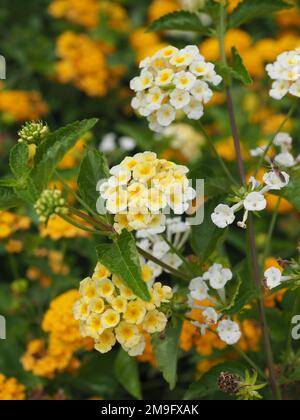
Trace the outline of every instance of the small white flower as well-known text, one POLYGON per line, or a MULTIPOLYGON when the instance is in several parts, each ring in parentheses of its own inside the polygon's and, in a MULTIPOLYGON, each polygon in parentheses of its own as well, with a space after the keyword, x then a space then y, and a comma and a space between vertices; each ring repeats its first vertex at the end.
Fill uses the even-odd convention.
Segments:
POLYGON ((196 81, 196 77, 190 72, 186 72, 182 71, 182 72, 177 73, 174 78, 174 83, 177 88, 183 90, 190 91, 193 87, 194 86, 196 81))
POLYGON ((272 267, 265 271, 264 275, 266 279, 266 283, 268 288, 271 289, 278 287, 281 283, 282 274, 280 270, 278 268, 272 267))
POLYGON ((104 153, 110 153, 116 150, 117 146, 116 141, 117 137, 115 133, 107 133, 102 139, 102 140, 99 146, 99 150, 104 153))
POLYGON ((204 114, 204 110, 202 102, 195 100, 197 99, 191 98, 190 103, 184 108, 184 112, 185 112, 189 119, 195 120, 199 120, 203 115, 204 114))
POLYGON ((176 89, 170 94, 170 102, 172 106, 176 109, 181 109, 188 105, 190 101, 191 98, 189 93, 186 90, 176 89))
POLYGON ((200 80, 197 80, 191 90, 191 92, 194 97, 197 101, 201 101, 204 103, 208 103, 212 97, 213 95, 213 93, 211 89, 209 89, 209 87, 207 83, 200 80))
POLYGON ((281 147, 283 150, 284 151, 290 150, 292 145, 293 140, 291 136, 287 133, 283 132, 279 132, 275 137, 273 142, 275 146, 281 147))
POLYGON ((250 153, 252 157, 256 157, 263 156, 265 153, 267 149, 267 146, 260 146, 254 149, 250 150, 250 153))
POLYGON ((168 104, 164 105, 158 110, 157 115, 157 121, 159 125, 164 127, 168 126, 175 120, 176 114, 175 109, 170 105, 166 105, 168 104))
POLYGON ((244 201, 244 206, 246 210, 251 211, 261 211, 265 209, 267 205, 266 199, 265 199, 264 195, 258 192, 250 192, 246 197, 244 201))
POLYGON ((202 277, 199 277, 192 280, 189 285, 190 294, 193 299, 201 301, 205 300, 208 296, 208 293, 209 289, 207 285, 204 281, 202 277))
MULTIPOLYGON (((300 80, 297 80, 289 89, 289 93, 293 95, 293 96, 300 97, 300 80)), ((298 75, 298 79, 300 76, 300 75, 298 75)))
POLYGON ((228 320, 224 320, 219 323, 219 324, 217 328, 218 336, 219 334, 220 339, 229 345, 233 345, 237 343, 240 339, 242 335, 241 332, 240 328, 238 324, 232 321, 228 320))
POLYGON ((282 180, 278 174, 273 171, 266 173, 263 178, 264 182, 268 186, 268 190, 280 190, 286 186, 289 182, 290 178, 288 174, 284 172, 281 173, 285 181, 282 180))
POLYGON ((218 315, 214 308, 208 308, 204 310, 202 314, 204 316, 206 324, 209 325, 213 325, 217 324, 218 319, 218 315))
POLYGON ((272 88, 270 91, 270 96, 275 99, 278 100, 280 100, 288 93, 289 89, 289 83, 286 81, 277 81, 272 84, 272 88))
POLYGON ((204 76, 208 74, 212 71, 213 71, 215 66, 211 63, 207 63, 203 60, 199 60, 191 64, 190 69, 192 73, 198 76, 204 76))
POLYGON ((230 269, 228 269, 224 268, 221 264, 213 264, 213 266, 203 275, 203 279, 209 281, 211 287, 217 290, 223 289, 226 285, 228 281, 232 280, 233 276, 233 275, 230 269))
POLYGON ((275 162, 280 166, 288 168, 295 166, 296 162, 293 156, 293 155, 288 152, 284 152, 279 154, 275 157, 275 162))
POLYGON ((119 142, 121 149, 125 151, 131 151, 136 148, 136 143, 134 139, 130 137, 125 136, 121 136, 123 137, 120 137, 119 142))
POLYGON ((216 207, 216 208, 211 216, 211 218, 214 224, 220 228, 224 228, 223 229, 227 227, 233 223, 235 219, 235 215, 233 209, 227 205, 221 204, 216 207))

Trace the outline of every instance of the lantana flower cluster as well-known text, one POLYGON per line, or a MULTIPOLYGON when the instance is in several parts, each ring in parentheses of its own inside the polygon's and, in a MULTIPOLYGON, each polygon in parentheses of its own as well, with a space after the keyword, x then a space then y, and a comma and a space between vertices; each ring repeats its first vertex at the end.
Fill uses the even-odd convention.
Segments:
POLYGON ((213 64, 205 61, 204 57, 200 54, 197 46, 188 46, 180 50, 172 46, 168 46, 155 53, 152 57, 148 57, 140 63, 141 72, 140 76, 134 78, 131 82, 131 89, 135 91, 136 95, 132 101, 132 107, 142 116, 147 117, 150 127, 153 131, 160 132, 166 127, 175 121, 177 111, 182 111, 189 119, 198 120, 203 116, 204 110, 204 104, 208 103, 212 97, 213 93, 208 84, 216 86, 220 84, 222 80, 221 76, 217 75, 213 64))
POLYGON ((278 56, 276 61, 272 64, 267 65, 266 69, 271 79, 275 80, 270 91, 270 96, 275 99, 280 100, 289 93, 290 94, 297 97, 300 97, 300 48, 296 48, 295 50, 282 53, 278 56))
POLYGON ((211 216, 213 223, 218 227, 223 229, 234 223, 236 217, 236 213, 242 209, 244 209, 244 218, 236 224, 245 230, 247 226, 246 223, 250 212, 259 212, 264 210, 267 206, 267 201, 264 195, 270 191, 278 191, 288 185, 290 177, 286 172, 281 172, 271 171, 266 173, 263 178, 264 184, 262 184, 253 177, 250 178, 250 183, 247 190, 244 187, 236 192, 236 196, 232 199, 235 203, 231 208, 229 205, 223 204, 218 205, 211 216))
POLYGON ((173 293, 171 288, 158 282, 148 289, 151 296, 151 301, 147 302, 141 300, 125 284, 118 276, 112 275, 108 269, 102 265, 98 263, 92 277, 88 277, 80 283, 80 298, 76 303, 74 307, 74 315, 75 319, 80 321, 82 335, 93 338, 95 342, 95 349, 101 353, 109 352, 114 346, 118 342, 129 355, 134 356, 141 355, 145 348, 145 338, 144 333, 152 334, 157 332, 161 332, 165 329, 168 320, 165 314, 162 310, 162 305, 169 303, 173 297, 173 293))
POLYGON ((158 159, 156 154, 151 152, 137 153, 132 157, 127 157, 122 161, 120 165, 113 167, 110 171, 111 176, 108 181, 103 183, 100 187, 100 196, 105 200, 105 204, 107 211, 115 216, 115 230, 120 231, 127 229, 130 231, 136 230, 136 231, 161 227, 163 232, 166 218, 163 212, 169 207, 176 214, 183 214, 189 208, 190 202, 194 199, 196 194, 194 189, 190 186, 187 178, 188 168, 163 159, 158 159))
POLYGON ((201 334, 205 334, 208 328, 215 328, 220 339, 229 345, 237 344, 241 337, 241 333, 239 325, 230 319, 223 319, 223 314, 217 311, 216 307, 220 304, 222 305, 226 304, 226 292, 225 287, 233 278, 233 274, 230 269, 224 267, 220 264, 215 263, 200 277, 195 278, 190 282, 189 287, 188 303, 190 308, 202 310, 203 322, 194 321, 193 324, 200 329, 201 334), (210 306, 206 305, 208 300, 211 304, 210 306), (217 292, 212 296, 212 291, 217 292))

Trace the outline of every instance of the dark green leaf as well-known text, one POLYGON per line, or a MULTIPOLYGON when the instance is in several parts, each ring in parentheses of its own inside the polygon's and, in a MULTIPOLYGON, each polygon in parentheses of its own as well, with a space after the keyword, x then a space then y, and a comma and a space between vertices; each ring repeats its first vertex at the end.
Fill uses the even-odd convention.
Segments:
POLYGON ((12 149, 10 153, 10 166, 11 170, 16 177, 21 177, 26 178, 31 170, 29 166, 28 167, 29 153, 28 147, 26 143, 17 143, 12 149))
POLYGON ((6 210, 15 207, 17 207, 23 203, 20 199, 11 188, 0 187, 0 210, 6 210))
POLYGON ((166 331, 162 336, 159 334, 155 334, 152 339, 153 349, 158 367, 162 373, 164 378, 170 386, 171 390, 175 388, 177 380, 177 367, 179 347, 179 341, 181 333, 182 327, 182 322, 176 320, 176 325, 169 324, 166 331))
POLYGON ((91 130, 97 122, 97 119, 90 119, 88 120, 78 121, 49 134, 46 139, 38 149, 35 159, 35 167, 32 173, 35 184, 40 192, 45 188, 52 177, 55 169, 58 164, 63 158, 65 155, 87 131, 91 130))
POLYGON ((252 84, 253 81, 247 69, 244 64, 242 59, 237 50, 234 46, 232 49, 232 68, 234 72, 234 77, 242 82, 246 85, 252 84))
POLYGON ((99 261, 109 269, 113 273, 120 277, 126 284, 137 296, 146 301, 150 300, 150 295, 147 286, 142 277, 139 257, 134 238, 128 231, 123 230, 122 234, 111 244, 102 244, 97 247, 97 250, 99 261))
POLYGON ((141 385, 139 375, 138 366, 137 362, 135 358, 129 356, 127 352, 126 352, 121 348, 117 356, 115 363, 115 373, 117 378, 121 385, 125 388, 128 393, 137 399, 141 400, 142 398, 141 385))
POLYGON ((196 32, 203 35, 209 35, 209 28, 203 25, 203 24, 196 13, 191 13, 187 11, 180 11, 162 16, 161 18, 153 22, 148 29, 148 31, 152 32, 169 30, 192 31, 196 32))
POLYGON ((291 8, 292 6, 281 0, 253 0, 249 1, 243 1, 231 15, 230 17, 229 26, 231 28, 238 27, 256 18, 268 16, 273 13, 285 9, 291 8))
POLYGON ((220 229, 211 221, 211 216, 217 204, 213 202, 205 205, 205 214, 203 223, 199 225, 192 226, 191 243, 193 249, 198 258, 203 262, 205 262, 217 248, 218 244, 224 240, 228 230, 220 229))
POLYGON ((39 196, 39 194, 33 181, 30 177, 25 182, 24 186, 21 184, 14 188, 14 190, 17 196, 22 200, 29 204, 33 204, 38 200, 39 196))
POLYGON ((94 149, 92 150, 88 150, 81 164, 78 180, 78 185, 81 196, 86 203, 92 210, 96 211, 96 204, 99 194, 96 189, 99 181, 108 179, 109 175, 109 170, 106 158, 102 153, 94 149))

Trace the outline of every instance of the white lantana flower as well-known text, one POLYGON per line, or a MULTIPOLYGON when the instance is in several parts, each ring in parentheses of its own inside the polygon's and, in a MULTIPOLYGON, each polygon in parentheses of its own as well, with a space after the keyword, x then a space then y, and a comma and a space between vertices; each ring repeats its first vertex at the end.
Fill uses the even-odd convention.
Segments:
POLYGON ((244 204, 244 208, 249 211, 261 211, 265 209, 267 205, 266 199, 265 199, 264 195, 258 192, 250 192, 246 197, 243 203, 244 204))
POLYGON ((201 118, 204 112, 203 104, 208 103, 213 94, 208 84, 216 86, 221 83, 222 79, 216 72, 214 64, 205 62, 204 57, 201 55, 197 46, 190 45, 181 50, 171 46, 166 47, 159 51, 151 57, 144 60, 140 63, 141 72, 140 76, 134 78, 130 83, 131 89, 135 91, 136 95, 132 101, 132 107, 142 116, 147 117, 150 129, 157 132, 162 132, 164 128, 169 126, 176 118, 176 110, 183 110, 189 119, 198 120, 201 118))
POLYGON ((293 140, 291 136, 287 133, 283 132, 279 132, 275 137, 273 142, 275 146, 281 147, 282 151, 287 151, 291 149, 293 140))
POLYGON ((204 272, 203 279, 209 281, 210 285, 213 289, 219 290, 224 288, 229 281, 233 279, 233 275, 230 269, 225 268, 220 264, 213 264, 205 274, 204 272))
POLYGON ((282 178, 276 173, 272 171, 267 173, 266 173, 263 178, 264 182, 265 182, 266 186, 264 189, 265 191, 272 190, 280 190, 286 186, 289 182, 290 178, 288 174, 284 172, 281 173, 282 177, 282 178))
POLYGON ((288 152, 284 152, 279 154, 275 157, 275 163, 282 167, 290 168, 294 166, 295 166, 296 162, 292 154, 288 152))
POLYGON ((270 267, 269 269, 265 271, 264 276, 266 280, 266 284, 268 288, 272 290, 273 289, 279 286, 284 282, 292 279, 292 277, 290 276, 283 276, 281 270, 275 267, 270 267))
POLYGON ((270 91, 270 96, 278 100, 282 99, 288 93, 296 97, 300 97, 300 50, 296 48, 296 50, 285 52, 279 55, 274 63, 266 66, 266 69, 270 77, 274 82, 270 91))
POLYGON ((232 208, 227 205, 221 204, 216 207, 216 208, 211 216, 211 218, 214 224, 220 228, 225 228, 232 224, 235 220, 235 216, 233 208, 232 208))
POLYGON ((199 277, 192 280, 189 285, 190 294, 193 299, 197 300, 202 301, 208 298, 208 293, 209 289, 207 285, 202 277, 199 277))
POLYGON ((282 275, 281 271, 278 268, 272 267, 267 270, 266 270, 264 274, 266 281, 267 286, 270 290, 271 289, 278 287, 281 283, 282 275))
POLYGON ((218 336, 219 334, 220 339, 229 345, 233 345, 237 343, 240 339, 242 335, 241 332, 239 325, 235 322, 228 320, 224 320, 219 323, 219 324, 217 328, 218 336))

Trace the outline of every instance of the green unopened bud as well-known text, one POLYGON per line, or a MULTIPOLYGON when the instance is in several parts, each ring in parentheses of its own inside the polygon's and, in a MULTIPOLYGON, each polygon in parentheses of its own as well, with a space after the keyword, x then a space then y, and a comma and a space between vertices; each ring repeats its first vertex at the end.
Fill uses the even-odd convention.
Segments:
POLYGON ((29 144, 39 144, 45 137, 49 131, 49 129, 47 125, 41 121, 39 122, 26 122, 18 133, 19 138, 18 140, 20 143, 25 142, 29 144))
POLYGON ((36 203, 34 207, 41 223, 47 223, 49 219, 57 215, 63 215, 67 213, 66 202, 62 195, 62 192, 59 190, 44 190, 39 199, 36 203))
POLYGON ((28 287, 28 281, 25 279, 17 279, 19 280, 15 280, 11 285, 11 290, 12 288, 13 293, 18 294, 18 295, 23 294, 27 291, 28 287))

